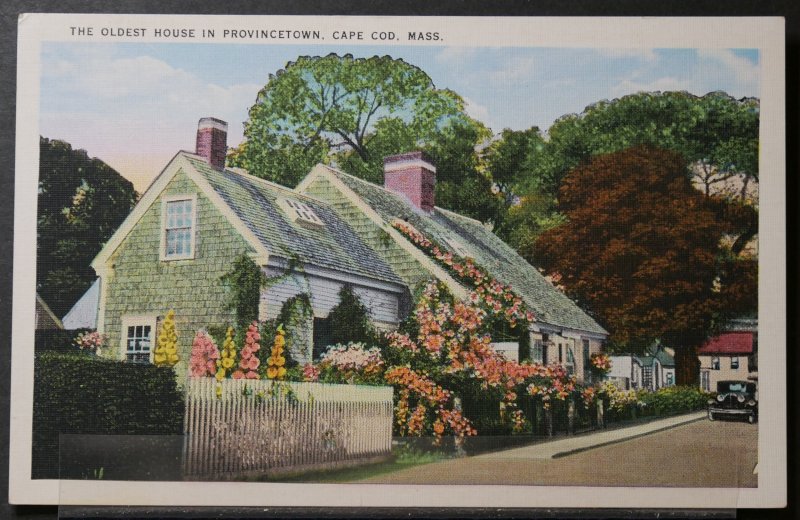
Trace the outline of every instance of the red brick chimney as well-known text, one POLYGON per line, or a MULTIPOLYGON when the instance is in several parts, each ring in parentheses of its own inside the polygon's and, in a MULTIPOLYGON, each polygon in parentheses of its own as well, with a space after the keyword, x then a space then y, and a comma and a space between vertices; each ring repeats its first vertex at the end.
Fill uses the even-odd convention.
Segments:
POLYGON ((436 169, 431 159, 423 151, 415 151, 384 158, 384 187, 389 190, 405 196, 412 204, 426 212, 432 212, 435 204, 434 196, 436 180, 436 169))
POLYGON ((212 117, 206 117, 199 120, 196 141, 196 154, 203 157, 209 164, 219 169, 224 169, 227 150, 227 130, 228 126, 226 122, 212 117))

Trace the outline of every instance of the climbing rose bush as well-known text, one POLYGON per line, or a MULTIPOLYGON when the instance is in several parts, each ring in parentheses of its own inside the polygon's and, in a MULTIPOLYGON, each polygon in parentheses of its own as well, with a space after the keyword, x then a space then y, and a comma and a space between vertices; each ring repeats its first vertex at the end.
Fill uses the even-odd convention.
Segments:
POLYGON ((457 279, 473 289, 469 296, 470 302, 481 307, 493 315, 506 321, 511 327, 515 327, 518 323, 527 326, 535 321, 535 316, 526 306, 521 298, 515 293, 510 285, 503 284, 491 276, 485 268, 479 265, 471 258, 463 258, 448 251, 427 237, 407 222, 398 219, 392 222, 392 226, 409 239, 414 245, 420 249, 457 279))
POLYGON ((605 374, 609 372, 612 367, 611 359, 608 355, 601 353, 597 353, 590 356, 592 370, 596 373, 601 374, 605 374))
POLYGON ((197 332, 193 341, 190 361, 189 372, 192 377, 206 377, 215 376, 217 369, 217 361, 220 357, 219 349, 210 336, 203 329, 197 332))

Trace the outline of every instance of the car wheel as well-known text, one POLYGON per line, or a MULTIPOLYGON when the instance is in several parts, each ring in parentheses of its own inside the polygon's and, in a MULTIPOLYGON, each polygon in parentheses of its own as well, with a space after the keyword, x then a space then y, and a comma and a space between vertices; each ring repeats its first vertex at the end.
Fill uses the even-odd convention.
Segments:
POLYGON ((755 414, 751 414, 749 415, 748 416, 748 421, 750 424, 754 424, 757 420, 755 414))
POLYGON ((711 412, 709 411, 707 415, 708 415, 708 419, 711 421, 714 421, 715 419, 715 415, 711 412))

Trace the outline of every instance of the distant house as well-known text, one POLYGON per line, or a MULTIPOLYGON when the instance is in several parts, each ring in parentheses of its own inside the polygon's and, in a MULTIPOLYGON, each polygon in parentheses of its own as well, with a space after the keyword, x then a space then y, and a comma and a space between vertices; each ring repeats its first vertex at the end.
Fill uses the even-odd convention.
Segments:
POLYGON ((706 341, 697 352, 700 364, 700 385, 703 390, 715 391, 717 381, 730 380, 750 380, 757 381, 758 377, 757 365, 758 343, 757 319, 738 319, 730 321, 725 327, 724 332, 706 341))
POLYGON ((655 391, 660 388, 676 385, 674 352, 671 348, 665 347, 658 342, 656 342, 642 354, 623 354, 610 356, 612 367, 606 377, 618 382, 620 386, 626 389, 646 389, 655 391))
POLYGON ((65 329, 70 330, 86 328, 94 330, 97 326, 97 319, 99 300, 99 296, 100 284, 98 279, 91 286, 73 306, 64 317, 62 321, 65 329))
MULTIPOLYGON (((435 168, 425 154, 411 153, 385 159, 385 186, 374 185, 320 164, 294 190, 254 177, 241 170, 225 168, 227 123, 206 117, 198 125, 196 153, 179 152, 153 182, 129 216, 91 264, 99 277, 97 327, 119 348, 109 350, 116 358, 139 362, 149 362, 160 321, 167 310, 174 308, 183 359, 188 359, 191 337, 196 329, 230 323, 234 318, 221 276, 230 270, 233 259, 245 252, 274 280, 261 292, 260 320, 275 317, 286 300, 303 292, 309 295, 314 313, 303 326, 309 342, 291 355, 300 362, 310 360, 325 335, 319 334, 344 285, 349 285, 369 310, 372 322, 380 329, 391 330, 410 312, 412 291, 430 277, 444 281, 456 296, 466 297, 468 291, 391 225, 399 218, 460 256, 469 256, 489 270, 501 283, 510 284, 538 318, 530 330, 531 357, 538 362, 561 362, 582 379, 591 353, 598 352, 608 333, 574 303, 545 280, 542 275, 480 222, 434 206, 435 168)), ((500 346, 509 357, 519 357, 519 344, 506 343, 500 346)), ((185 374, 186 364, 176 367, 179 375, 185 374)))
POLYGON ((63 329, 64 327, 61 321, 52 311, 42 298, 36 293, 35 320, 35 330, 58 329, 63 329))

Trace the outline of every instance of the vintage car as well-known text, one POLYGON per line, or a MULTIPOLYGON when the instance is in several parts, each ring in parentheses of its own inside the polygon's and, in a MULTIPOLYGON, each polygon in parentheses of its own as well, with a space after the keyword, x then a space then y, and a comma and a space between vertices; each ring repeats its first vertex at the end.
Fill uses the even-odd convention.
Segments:
POLYGON ((717 418, 724 416, 735 417, 744 417, 752 424, 758 420, 758 400, 755 383, 748 381, 740 381, 719 381, 717 384, 717 393, 716 397, 708 400, 708 418, 713 421, 717 418))

